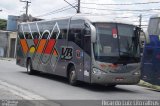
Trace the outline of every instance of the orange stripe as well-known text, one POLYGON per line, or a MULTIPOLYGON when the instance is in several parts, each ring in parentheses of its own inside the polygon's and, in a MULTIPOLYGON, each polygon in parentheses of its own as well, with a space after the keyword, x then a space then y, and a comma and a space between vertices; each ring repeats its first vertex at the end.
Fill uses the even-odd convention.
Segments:
POLYGON ((56 42, 54 39, 53 39, 49 40, 49 41, 47 45, 44 53, 46 54, 50 54, 52 50, 53 49, 56 42))
POLYGON ((28 47, 27 43, 25 39, 21 39, 20 42, 24 53, 27 53, 29 48, 28 47))
POLYGON ((37 49, 37 53, 42 53, 47 40, 45 39, 41 39, 39 45, 37 49))
POLYGON ((58 54, 56 50, 57 49, 54 49, 53 54, 54 56, 58 56, 58 54))

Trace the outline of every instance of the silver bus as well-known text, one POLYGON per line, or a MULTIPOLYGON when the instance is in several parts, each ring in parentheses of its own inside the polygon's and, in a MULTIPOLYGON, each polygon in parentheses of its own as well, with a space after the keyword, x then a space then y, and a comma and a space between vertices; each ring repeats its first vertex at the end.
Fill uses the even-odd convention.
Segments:
POLYGON ((26 67, 29 74, 35 74, 38 72, 50 73, 56 75, 66 77, 68 78, 71 85, 76 85, 77 81, 81 81, 93 84, 99 84, 111 86, 114 86, 118 84, 137 84, 140 79, 140 55, 139 34, 140 28, 132 24, 124 22, 112 20, 108 20, 107 17, 96 16, 78 15, 73 16, 65 18, 42 21, 22 23, 18 25, 17 50, 16 63, 21 66, 26 67))

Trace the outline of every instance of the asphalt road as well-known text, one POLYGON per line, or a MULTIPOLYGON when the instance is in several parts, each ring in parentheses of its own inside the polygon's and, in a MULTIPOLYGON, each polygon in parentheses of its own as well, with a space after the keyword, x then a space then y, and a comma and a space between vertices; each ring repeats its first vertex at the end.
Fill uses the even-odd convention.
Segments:
POLYGON ((0 80, 2 80, 11 84, 13 84, 28 91, 32 92, 46 98, 50 100, 138 100, 136 99, 143 100, 159 100, 160 96, 160 92, 153 91, 147 88, 138 86, 136 85, 119 85, 115 87, 117 88, 108 88, 104 86, 100 86, 96 85, 93 86, 88 84, 83 83, 76 87, 69 85, 66 79, 64 78, 46 74, 32 75, 28 75, 25 68, 17 66, 14 59, 13 61, 0 60, 0 80))

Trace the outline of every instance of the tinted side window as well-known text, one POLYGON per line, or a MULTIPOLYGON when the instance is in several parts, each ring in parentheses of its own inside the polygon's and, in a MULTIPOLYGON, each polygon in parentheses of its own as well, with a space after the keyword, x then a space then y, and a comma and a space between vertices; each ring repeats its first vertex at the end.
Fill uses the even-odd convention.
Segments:
POLYGON ((28 39, 32 39, 32 36, 30 31, 29 26, 28 24, 24 24, 23 26, 23 30, 25 38, 28 39))
POLYGON ((61 29, 60 32, 58 39, 66 39, 67 37, 67 29, 61 29))
POLYGON ((50 39, 56 39, 59 34, 59 32, 57 28, 55 29, 53 30, 55 31, 53 31, 51 36, 50 39))
POLYGON ((22 32, 19 32, 18 34, 20 39, 24 39, 24 36, 22 32))
POLYGON ((49 33, 48 32, 45 32, 44 34, 43 32, 42 39, 47 39, 49 37, 49 33))
POLYGON ((34 39, 38 39, 39 37, 39 33, 37 32, 32 32, 32 34, 34 38, 34 39))
POLYGON ((69 39, 67 40, 72 41, 78 45, 78 46, 82 47, 82 36, 81 29, 77 29, 71 28, 73 29, 70 29, 69 39))
POLYGON ((31 23, 29 24, 30 28, 30 29, 32 33, 32 35, 34 39, 38 39, 40 35, 39 36, 39 32, 37 28, 36 23, 31 23))
POLYGON ((61 19, 63 20, 58 20, 57 22, 60 32, 58 36, 58 39, 67 39, 67 31, 69 24, 69 19, 61 19))
POLYGON ((53 32, 51 36, 50 34, 52 31, 55 25, 55 22, 53 21, 49 21, 45 22, 41 22, 37 23, 37 25, 41 35, 41 38, 44 39, 50 38, 50 35, 52 39, 54 34, 55 36, 56 28, 53 32))
POLYGON ((70 28, 68 38, 69 41, 73 41, 75 43, 80 47, 82 48, 83 46, 83 42, 82 37, 83 39, 82 35, 83 37, 83 32, 82 34, 84 27, 85 29, 84 22, 83 20, 72 20, 70 26, 70 28))
POLYGON ((24 39, 24 37, 22 29, 22 25, 19 25, 18 28, 18 35, 20 39, 24 39))
POLYGON ((32 37, 30 33, 26 32, 25 33, 25 38, 28 39, 32 39, 32 37))

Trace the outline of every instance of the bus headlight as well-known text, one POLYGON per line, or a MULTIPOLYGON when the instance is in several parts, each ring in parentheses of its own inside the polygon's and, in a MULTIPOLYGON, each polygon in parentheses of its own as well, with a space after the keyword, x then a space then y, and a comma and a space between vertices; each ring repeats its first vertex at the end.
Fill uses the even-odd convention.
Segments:
POLYGON ((134 72, 133 75, 140 75, 140 72, 134 72))
POLYGON ((106 73, 97 68, 93 68, 93 74, 106 74, 106 73))

